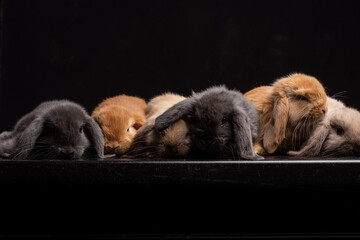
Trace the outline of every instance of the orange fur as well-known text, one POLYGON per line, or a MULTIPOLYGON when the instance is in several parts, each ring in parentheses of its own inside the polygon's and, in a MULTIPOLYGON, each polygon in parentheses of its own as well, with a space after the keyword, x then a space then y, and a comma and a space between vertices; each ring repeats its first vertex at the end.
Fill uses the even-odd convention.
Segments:
POLYGON ((260 116, 260 123, 259 136, 254 145, 255 152, 261 155, 265 155, 275 153, 283 154, 290 150, 298 149, 301 145, 308 137, 315 124, 319 122, 327 111, 326 94, 324 89, 320 82, 315 78, 304 74, 292 74, 274 82, 272 86, 264 86, 256 88, 244 94, 245 97, 254 104, 260 116))
POLYGON ((105 154, 117 153, 119 156, 129 149, 131 143, 138 129, 145 124, 146 120, 145 114, 146 102, 141 98, 124 95, 119 95, 105 100, 98 105, 94 110, 91 117, 101 126, 104 135, 105 145, 105 154))

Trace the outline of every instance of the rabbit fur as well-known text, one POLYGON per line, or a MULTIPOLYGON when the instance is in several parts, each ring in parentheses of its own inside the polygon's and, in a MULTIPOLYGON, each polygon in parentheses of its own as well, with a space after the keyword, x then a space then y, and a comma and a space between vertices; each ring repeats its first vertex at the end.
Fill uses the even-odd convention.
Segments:
POLYGON ((264 86, 258 87, 244 94, 245 97, 255 105, 260 117, 260 125, 259 136, 254 145, 255 152, 261 155, 276 154, 285 154, 290 150, 298 150, 301 146, 308 138, 313 128, 323 117, 327 110, 327 98, 326 93, 321 83, 314 77, 299 73, 289 75, 276 81, 270 86, 264 86))
POLYGON ((146 113, 147 122, 140 128, 135 137, 130 148, 125 157, 134 158, 144 157, 153 158, 179 158, 186 157, 189 150, 190 140, 188 134, 188 129, 186 123, 181 119, 175 122, 164 131, 160 132, 154 127, 156 117, 158 116, 177 103, 187 98, 173 93, 172 93, 165 93, 151 99, 148 103, 145 111, 146 113))
POLYGON ((288 154, 294 156, 298 156, 302 157, 309 156, 360 156, 360 112, 350 107, 346 107, 343 103, 338 100, 328 97, 328 111, 325 116, 325 117, 316 127, 307 141, 299 151, 289 151, 288 154))
POLYGON ((183 119, 188 124, 191 143, 191 152, 189 156, 199 158, 220 158, 243 159, 264 159, 253 151, 253 142, 257 136, 259 121, 259 117, 253 104, 245 99, 242 94, 238 91, 228 89, 224 86, 215 86, 198 93, 195 93, 190 97, 174 105, 166 111, 155 120, 155 126, 158 131, 163 131, 176 121, 183 119))
POLYGON ((106 154, 116 154, 120 155, 127 151, 138 129, 145 124, 146 120, 145 113, 146 103, 143 99, 136 97, 124 95, 117 96, 106 99, 99 104, 94 110, 91 117, 99 124, 103 132, 105 144, 105 148, 104 150, 106 154))
POLYGON ((32 111, 21 118, 17 123, 12 132, 3 132, 0 136, 0 156, 15 159, 43 159, 47 158, 60 159, 75 159, 83 157, 88 158, 103 158, 104 154, 103 150, 104 142, 101 130, 94 120, 90 117, 82 106, 73 102, 66 100, 55 100, 41 103, 32 111))

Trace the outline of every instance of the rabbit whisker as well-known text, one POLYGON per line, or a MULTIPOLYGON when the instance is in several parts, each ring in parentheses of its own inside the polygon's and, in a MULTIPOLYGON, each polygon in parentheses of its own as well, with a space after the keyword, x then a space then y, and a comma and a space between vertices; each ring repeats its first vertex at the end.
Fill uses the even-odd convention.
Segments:
POLYGON ((346 91, 339 91, 341 92, 336 93, 331 96, 331 98, 345 98, 346 96, 342 94, 346 94, 348 92, 346 91))
POLYGON ((233 147, 230 145, 225 145, 225 146, 224 150, 226 155, 230 158, 234 160, 236 159, 236 156, 235 156, 233 147))
POLYGON ((155 148, 155 145, 145 145, 143 146, 139 146, 130 148, 127 152, 126 150, 126 154, 129 154, 134 152, 143 151, 149 149, 155 148))
POLYGON ((291 148, 294 149, 298 149, 302 144, 305 139, 307 139, 311 132, 313 124, 312 118, 309 116, 305 116, 305 117, 300 119, 295 128, 292 135, 292 144, 291 148))
POLYGON ((156 156, 157 151, 153 149, 156 147, 153 145, 149 145, 147 146, 143 146, 132 149, 131 150, 124 153, 124 155, 126 155, 130 156, 134 158, 139 157, 146 157, 151 154, 156 156))
POLYGON ((31 158, 31 159, 35 158, 33 156, 40 156, 39 152, 41 152, 45 150, 43 149, 39 149, 41 148, 34 150, 33 148, 29 148, 27 149, 23 149, 23 150, 18 152, 13 158, 17 158, 18 157, 24 153, 28 152, 27 156, 25 157, 27 158, 31 158), (32 152, 32 156, 30 157, 29 154, 31 154, 32 152))
POLYGON ((34 148, 30 147, 32 148, 21 148, 20 150, 18 149, 15 150, 13 154, 15 154, 11 157, 14 159, 15 159, 21 155, 27 152, 29 152, 34 148))

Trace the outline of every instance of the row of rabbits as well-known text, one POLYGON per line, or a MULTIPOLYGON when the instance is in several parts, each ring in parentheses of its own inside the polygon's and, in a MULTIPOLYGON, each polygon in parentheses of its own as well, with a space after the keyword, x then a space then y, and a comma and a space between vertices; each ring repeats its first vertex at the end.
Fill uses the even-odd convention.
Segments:
POLYGON ((82 107, 66 100, 44 102, 19 120, 12 131, 0 133, 0 156, 13 159, 78 158, 103 158, 105 154, 114 154, 127 158, 197 158, 238 159, 263 159, 263 156, 272 154, 279 155, 287 154, 297 156, 360 155, 360 113, 354 109, 347 107, 339 101, 326 96, 324 88, 316 78, 303 74, 292 74, 274 82, 271 86, 258 87, 242 95, 239 91, 230 90, 223 86, 212 87, 187 98, 170 92, 154 97, 147 103, 141 98, 123 95, 106 99, 95 108, 90 117, 82 107))

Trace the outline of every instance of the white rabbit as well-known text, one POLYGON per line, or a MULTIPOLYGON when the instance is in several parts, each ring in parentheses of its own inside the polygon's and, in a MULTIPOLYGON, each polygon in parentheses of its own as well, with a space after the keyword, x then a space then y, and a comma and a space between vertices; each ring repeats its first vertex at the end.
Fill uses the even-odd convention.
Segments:
POLYGON ((360 112, 352 108, 346 106, 341 102, 335 99, 328 97, 327 101, 328 103, 328 111, 325 115, 324 119, 318 124, 307 141, 299 151, 289 151, 288 154, 294 156, 355 156, 360 155, 360 112))

